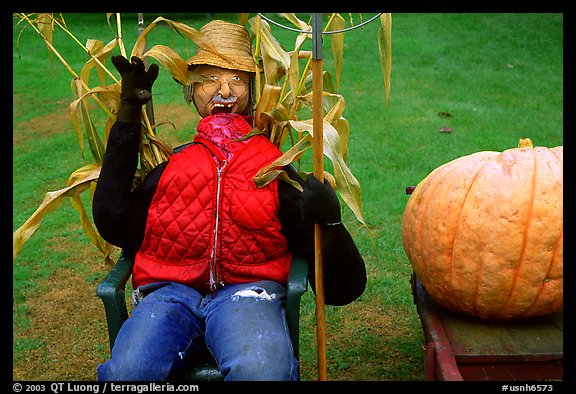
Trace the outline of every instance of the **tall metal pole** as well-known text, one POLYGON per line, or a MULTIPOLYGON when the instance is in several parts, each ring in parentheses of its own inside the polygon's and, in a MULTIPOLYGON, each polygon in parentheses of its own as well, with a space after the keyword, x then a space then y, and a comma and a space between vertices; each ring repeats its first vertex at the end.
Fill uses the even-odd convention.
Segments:
MULTIPOLYGON (((322 29, 322 13, 314 13, 312 19, 312 65, 313 87, 313 152, 314 176, 323 183, 324 181, 323 140, 323 76, 322 29)), ((324 302, 323 260, 322 255, 322 229, 320 224, 314 224, 314 230, 315 252, 315 274, 316 308, 317 346, 318 368, 318 378, 321 382, 327 380, 326 365, 326 350, 324 302)))
MULTIPOLYGON (((324 183, 323 140, 323 86, 322 45, 322 35, 341 33, 359 28, 379 17, 381 13, 355 26, 343 29, 323 32, 322 21, 322 13, 312 13, 312 41, 313 45, 312 56, 313 96, 313 154, 314 174, 317 179, 324 183)), ((314 230, 315 252, 315 278, 316 300, 317 347, 318 357, 318 370, 319 380, 326 380, 326 347, 325 332, 323 267, 321 233, 321 226, 315 223, 314 230)), ((293 32, 311 34, 308 30, 301 30, 283 25, 259 13, 258 15, 270 23, 293 32)))

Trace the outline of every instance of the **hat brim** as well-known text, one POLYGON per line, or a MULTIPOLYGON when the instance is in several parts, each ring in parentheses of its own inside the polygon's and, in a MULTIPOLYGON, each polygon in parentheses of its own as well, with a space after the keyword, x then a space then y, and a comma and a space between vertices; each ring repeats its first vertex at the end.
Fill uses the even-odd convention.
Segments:
POLYGON ((208 51, 202 50, 187 60, 188 67, 190 68, 195 65, 209 65, 224 68, 226 69, 242 71, 254 73, 258 71, 257 66, 253 58, 243 57, 234 57, 234 58, 216 54, 208 51))

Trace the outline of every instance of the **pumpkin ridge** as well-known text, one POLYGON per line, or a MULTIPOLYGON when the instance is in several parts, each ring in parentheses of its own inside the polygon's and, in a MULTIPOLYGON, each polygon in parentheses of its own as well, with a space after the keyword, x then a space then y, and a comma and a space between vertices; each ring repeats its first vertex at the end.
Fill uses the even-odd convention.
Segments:
MULTIPOLYGON (((419 205, 417 220, 415 221, 422 223, 425 219, 427 210, 430 205, 428 198, 423 205, 419 205)), ((419 256, 424 256, 424 242, 423 238, 424 236, 423 225, 422 225, 417 235, 418 239, 417 245, 419 245, 419 250, 416 251, 419 256)), ((426 258, 419 258, 422 263, 422 271, 426 273, 427 277, 429 269, 426 258)), ((431 187, 435 188, 439 185, 436 183, 431 183, 427 181, 425 190, 422 191, 429 192, 431 187)), ((435 178, 441 172, 436 172, 430 179, 435 178)))
MULTIPOLYGON (((528 314, 532 309, 538 302, 544 290, 545 286, 545 282, 542 282, 539 289, 538 293, 534 298, 534 300, 530 306, 524 311, 518 315, 521 317, 528 314)), ((558 245, 563 237, 558 237, 558 238, 555 243, 553 248, 553 252, 551 256, 550 263, 548 266, 548 270, 546 276, 548 279, 550 276, 550 272, 552 269, 552 262, 553 262, 556 255, 558 249, 558 245)))
MULTIPOLYGON (((426 277, 427 276, 429 268, 427 265, 427 260, 423 258, 424 253, 423 228, 424 226, 422 225, 419 232, 416 234, 418 238, 416 245, 419 245, 419 250, 416 251, 418 255, 422 257, 419 260, 423 263, 422 264, 421 270, 426 273, 426 277)), ((430 181, 438 176, 438 174, 442 174, 442 172, 438 170, 430 174, 425 183, 421 192, 419 193, 427 193, 432 192, 437 188, 440 183, 436 182, 432 183, 430 181)), ((425 199, 423 203, 418 204, 418 214, 415 221, 421 223, 425 220, 428 207, 431 205, 430 202, 433 199, 425 199)))
MULTIPOLYGON (((519 314, 519 318, 528 315, 528 316, 532 315, 532 311, 534 307, 538 305, 544 291, 546 287, 546 281, 544 281, 540 284, 538 292, 535 296, 533 302, 524 311, 519 314)), ((551 272, 553 269, 553 263, 560 248, 559 246, 563 239, 562 235, 559 235, 552 247, 552 251, 549 262, 548 267, 546 274, 546 278, 551 278, 551 272)), ((562 158, 555 149, 547 149, 542 152, 553 156, 557 160, 562 160, 562 158)))
POLYGON ((530 201, 527 213, 522 242, 522 247, 520 256, 515 266, 513 278, 506 300, 496 314, 500 315, 502 311, 507 307, 510 299, 515 291, 520 273, 520 268, 524 261, 528 242, 528 236, 531 226, 535 196, 537 175, 538 158, 536 152, 533 148, 527 148, 531 151, 534 162, 532 176, 532 189, 530 194, 530 201))
MULTIPOLYGON (((450 285, 453 289, 452 276, 454 264, 454 257, 456 248, 456 244, 459 232, 459 228, 461 223, 463 208, 466 204, 468 197, 473 186, 476 182, 479 176, 493 158, 488 158, 480 168, 476 172, 474 176, 472 181, 468 187, 465 195, 460 206, 461 207, 458 213, 458 219, 455 227, 453 232, 454 236, 452 244, 452 248, 450 262, 451 262, 450 279, 450 285)), ((477 300, 478 288, 479 284, 476 284, 474 291, 474 298, 475 302, 473 304, 475 314, 478 311, 476 302, 477 300)), ((480 265, 479 270, 481 273, 482 265, 480 265)))
MULTIPOLYGON (((420 214, 418 220, 422 222, 429 220, 428 210, 432 207, 434 207, 434 196, 436 195, 436 191, 443 188, 445 180, 452 174, 452 171, 457 171, 461 162, 468 160, 467 156, 457 158, 437 169, 427 177, 425 187, 423 190, 427 196, 433 196, 424 199, 425 204, 421 204, 422 208, 419 210, 420 214)), ((425 278, 430 277, 430 266, 435 264, 424 257, 426 254, 426 249, 424 243, 424 231, 425 225, 422 224, 420 231, 418 234, 418 240, 417 244, 421 247, 418 252, 421 257, 422 269, 425 278)), ((425 281, 428 283, 423 283, 431 287, 435 286, 434 281, 425 281)), ((452 272, 452 258, 450 264, 450 269, 452 272)), ((445 302, 451 303, 450 299, 446 299, 445 302)))

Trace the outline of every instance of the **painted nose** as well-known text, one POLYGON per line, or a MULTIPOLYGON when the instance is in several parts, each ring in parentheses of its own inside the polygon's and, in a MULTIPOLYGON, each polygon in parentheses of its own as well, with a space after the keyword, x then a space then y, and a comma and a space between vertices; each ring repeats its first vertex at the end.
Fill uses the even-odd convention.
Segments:
POLYGON ((220 93, 223 98, 228 98, 230 95, 230 89, 227 81, 222 81, 221 84, 220 89, 220 93))

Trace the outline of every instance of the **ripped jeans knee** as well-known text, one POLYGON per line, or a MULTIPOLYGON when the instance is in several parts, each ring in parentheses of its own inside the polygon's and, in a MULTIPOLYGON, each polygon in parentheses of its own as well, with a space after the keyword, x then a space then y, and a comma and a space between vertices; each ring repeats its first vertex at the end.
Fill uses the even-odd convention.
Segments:
POLYGON ((206 316, 206 344, 216 359, 226 380, 298 380, 298 361, 295 357, 285 315, 286 288, 273 281, 261 281, 248 284, 226 286, 215 293, 213 298, 207 299, 201 310, 206 316))

